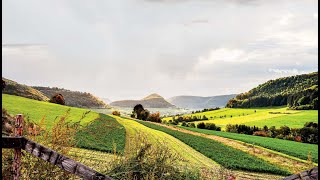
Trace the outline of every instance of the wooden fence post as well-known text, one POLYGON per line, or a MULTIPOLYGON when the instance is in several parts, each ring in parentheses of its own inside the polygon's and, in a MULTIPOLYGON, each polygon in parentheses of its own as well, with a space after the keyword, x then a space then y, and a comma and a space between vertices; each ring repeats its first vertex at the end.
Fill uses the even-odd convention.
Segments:
MULTIPOLYGON (((18 180, 20 179, 21 171, 21 148, 15 148, 14 151, 14 155, 13 170, 14 180, 18 180)), ((22 114, 17 114, 19 115, 16 115, 15 123, 15 127, 14 132, 15 136, 22 136, 23 128, 23 118, 22 114)))

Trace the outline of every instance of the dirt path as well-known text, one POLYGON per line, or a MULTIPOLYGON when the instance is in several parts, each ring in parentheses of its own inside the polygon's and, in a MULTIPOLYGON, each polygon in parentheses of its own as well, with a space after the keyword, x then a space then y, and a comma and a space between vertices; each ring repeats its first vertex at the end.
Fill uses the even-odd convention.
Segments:
POLYGON ((294 174, 299 173, 302 171, 307 170, 310 165, 307 164, 281 155, 271 151, 259 146, 253 145, 235 140, 217 136, 204 134, 171 126, 166 125, 162 124, 154 123, 154 124, 158 125, 174 130, 182 132, 211 139, 215 140, 224 144, 245 152, 265 160, 271 163, 286 169, 293 173, 294 174))

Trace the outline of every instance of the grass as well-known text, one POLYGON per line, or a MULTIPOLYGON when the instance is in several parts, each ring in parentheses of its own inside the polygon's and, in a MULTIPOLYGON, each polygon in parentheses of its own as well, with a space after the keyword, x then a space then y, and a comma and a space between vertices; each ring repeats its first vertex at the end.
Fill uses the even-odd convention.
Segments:
POLYGON ((100 114, 100 118, 96 119, 86 126, 78 131, 75 136, 77 143, 77 147, 88 149, 97 150, 107 152, 111 152, 115 151, 118 153, 122 153, 124 152, 126 137, 125 133, 126 133, 125 129, 122 125, 117 122, 115 118, 109 116, 104 114, 100 114))
MULTIPOLYGON (((39 101, 26 98, 12 95, 2 94, 2 107, 6 109, 11 115, 22 114, 25 116, 24 117, 28 116, 30 120, 34 121, 38 124, 45 115, 46 124, 48 129, 51 129, 54 122, 57 118, 66 112, 70 107, 70 115, 67 120, 74 121, 79 121, 84 114, 90 110, 80 108, 76 108, 67 106, 60 105, 47 102, 39 101)), ((85 125, 94 120, 95 119, 99 118, 99 113, 94 112, 90 111, 82 120, 80 124, 85 125)))
POLYGON ((148 122, 140 121, 138 122, 150 128, 164 132, 173 136, 190 146, 201 153, 217 162, 223 166, 230 169, 239 170, 244 170, 254 172, 262 172, 283 175, 290 175, 290 172, 286 171, 281 168, 241 151, 228 146, 222 144, 216 141, 202 137, 188 134, 176 131, 160 126, 148 122))
MULTIPOLYGON (((188 114, 182 116, 195 116, 199 117, 205 115, 210 120, 198 121, 194 122, 196 125, 200 122, 210 123, 214 123, 219 126, 224 130, 227 124, 243 124, 253 126, 263 127, 265 125, 269 126, 274 126, 278 128, 285 125, 292 128, 301 128, 307 122, 318 122, 318 110, 289 110, 285 107, 266 107, 264 108, 223 108, 218 110, 205 112, 202 113, 188 114), (278 114, 271 114, 268 112, 281 112, 278 114)), ((168 118, 163 118, 163 120, 169 120, 173 117, 166 117, 168 118)))
POLYGON ((86 113, 85 117, 82 119, 80 124, 84 126, 80 131, 76 133, 77 146, 89 149, 99 150, 101 151, 112 152, 114 147, 113 142, 115 145, 117 152, 123 152, 125 144, 125 131, 124 127, 120 124, 112 117, 85 109, 66 106, 64 106, 47 102, 39 101, 17 96, 12 95, 2 94, 2 105, 9 113, 13 115, 18 114, 24 114, 24 117, 29 116, 29 119, 39 124, 43 116, 45 116, 45 123, 49 131, 52 127, 56 119, 62 115, 70 108, 70 113, 66 121, 71 121, 76 122, 80 120, 85 113, 86 113))
POLYGON ((173 154, 178 154, 184 161, 180 162, 179 166, 186 166, 193 168, 198 168, 205 167, 209 168, 218 167, 218 164, 209 158, 205 156, 179 140, 163 132, 152 129, 145 126, 133 120, 128 119, 115 116, 116 120, 125 127, 127 136, 126 148, 126 152, 130 154, 130 151, 134 150, 133 145, 138 140, 137 136, 141 133, 143 133, 149 142, 156 145, 159 144, 163 145, 169 148, 173 154))
POLYGON ((263 137, 250 135, 233 133, 227 132, 217 131, 202 129, 186 127, 181 126, 180 128, 186 129, 192 131, 201 133, 206 134, 219 136, 237 140, 251 144, 257 145, 285 154, 305 160, 309 159, 308 158, 308 153, 311 152, 313 160, 313 161, 317 162, 318 160, 318 145, 312 144, 303 143, 292 141, 273 138, 263 137))

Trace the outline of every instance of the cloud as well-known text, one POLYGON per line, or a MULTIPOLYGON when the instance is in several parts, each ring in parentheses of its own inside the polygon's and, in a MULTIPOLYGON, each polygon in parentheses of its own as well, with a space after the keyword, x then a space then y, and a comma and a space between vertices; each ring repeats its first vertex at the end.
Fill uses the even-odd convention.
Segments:
POLYGON ((300 71, 297 69, 277 69, 269 68, 268 70, 269 72, 273 72, 279 74, 286 75, 290 74, 288 75, 294 75, 307 73, 304 71, 300 71))
POLYGON ((314 13, 313 15, 314 19, 316 19, 317 21, 318 17, 318 13, 314 13))

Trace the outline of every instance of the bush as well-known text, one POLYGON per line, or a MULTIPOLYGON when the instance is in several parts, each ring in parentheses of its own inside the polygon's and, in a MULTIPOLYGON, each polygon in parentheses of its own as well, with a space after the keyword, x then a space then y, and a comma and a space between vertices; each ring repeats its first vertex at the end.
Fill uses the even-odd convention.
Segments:
POLYGON ((190 127, 195 128, 195 126, 196 128, 195 123, 188 123, 188 127, 190 127))
POLYGON ((205 129, 205 123, 201 122, 197 124, 197 128, 201 129, 205 129))
POLYGON ((205 125, 205 129, 212 130, 216 130, 217 128, 215 124, 213 123, 206 123, 205 125))
POLYGON ((160 114, 161 113, 157 112, 155 113, 154 113, 148 116, 150 117, 147 118, 147 122, 148 121, 154 122, 161 123, 160 114))
POLYGON ((49 101, 49 102, 58 104, 63 105, 65 105, 65 101, 63 95, 61 94, 57 94, 53 96, 49 101))
POLYGON ((119 116, 120 116, 120 112, 118 111, 114 111, 113 110, 112 115, 119 116))
POLYGON ((186 122, 183 121, 181 125, 182 126, 187 126, 186 122))
POLYGON ((270 137, 270 135, 265 131, 257 131, 252 134, 256 136, 270 137))

